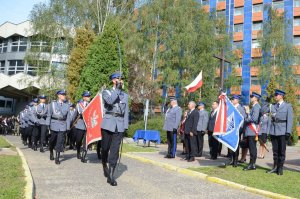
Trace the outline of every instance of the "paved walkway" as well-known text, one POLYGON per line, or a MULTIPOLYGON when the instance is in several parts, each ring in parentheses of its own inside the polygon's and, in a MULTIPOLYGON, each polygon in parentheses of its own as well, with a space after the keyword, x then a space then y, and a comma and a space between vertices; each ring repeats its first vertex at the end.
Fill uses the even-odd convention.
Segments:
POLYGON ((65 152, 63 159, 60 165, 55 165, 54 162, 49 160, 49 152, 42 153, 31 150, 21 144, 20 137, 10 136, 5 137, 12 143, 18 147, 23 151, 32 173, 36 189, 36 198, 41 199, 61 199, 76 199, 87 198, 91 199, 108 197, 112 199, 117 198, 158 198, 162 199, 169 198, 215 198, 237 198, 263 198, 257 195, 201 180, 197 179, 158 167, 136 161, 132 159, 123 157, 119 170, 117 174, 118 178, 118 187, 112 187, 106 183, 100 163, 96 156, 95 151, 89 151, 88 157, 89 161, 86 165, 76 159, 76 155, 74 151, 69 151, 65 152))
MULTIPOLYGON (((181 160, 183 156, 181 155, 182 151, 182 144, 178 144, 177 149, 177 157, 174 159, 165 159, 164 157, 166 153, 167 149, 167 145, 162 144, 157 146, 158 152, 156 153, 138 153, 139 156, 153 160, 174 165, 183 168, 195 167, 208 166, 218 166, 229 162, 229 159, 225 157, 220 157, 216 160, 212 160, 208 159, 209 157, 209 152, 208 145, 207 136, 205 136, 203 157, 198 157, 195 162, 190 163, 186 161, 181 160)), ((289 145, 287 148, 286 159, 284 167, 286 169, 298 171, 300 172, 300 144, 290 147, 289 145)), ((270 168, 273 166, 272 148, 271 143, 268 143, 267 146, 270 151, 266 154, 264 159, 257 159, 256 164, 263 167, 270 168)), ((227 148, 223 146, 222 151, 222 155, 227 155, 227 148)), ((247 158, 247 162, 249 162, 250 158, 248 152, 247 158)), ((154 144, 151 143, 150 147, 154 147, 154 144)), ((256 147, 259 148, 259 143, 256 147)), ((142 143, 140 140, 140 146, 142 143)))

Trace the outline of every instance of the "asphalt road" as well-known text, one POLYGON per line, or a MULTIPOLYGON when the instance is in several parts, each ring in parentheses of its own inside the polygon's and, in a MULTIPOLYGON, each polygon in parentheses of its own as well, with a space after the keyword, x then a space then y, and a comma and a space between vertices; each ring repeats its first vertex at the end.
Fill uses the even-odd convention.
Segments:
POLYGON ((101 163, 96 157, 95 151, 89 151, 88 157, 89 162, 85 164, 81 163, 76 157, 75 151, 66 151, 63 157, 60 165, 55 165, 54 161, 49 161, 49 152, 42 153, 34 151, 25 147, 21 144, 20 137, 11 136, 7 136, 7 139, 22 150, 28 163, 33 176, 34 182, 36 189, 36 198, 39 199, 82 199, 97 199, 106 197, 111 199, 118 198, 158 198, 162 199, 167 198, 215 198, 238 198, 263 198, 263 197, 239 190, 234 189, 191 177, 148 164, 145 164, 132 159, 123 157, 122 162, 117 173, 118 179, 118 187, 113 187, 106 183, 106 179, 104 178, 101 163))

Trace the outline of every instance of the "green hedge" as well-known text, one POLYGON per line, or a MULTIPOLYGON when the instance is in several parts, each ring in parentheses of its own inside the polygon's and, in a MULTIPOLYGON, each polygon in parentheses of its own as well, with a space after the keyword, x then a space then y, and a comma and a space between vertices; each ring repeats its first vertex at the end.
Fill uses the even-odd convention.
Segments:
MULTIPOLYGON (((157 130, 160 132, 161 138, 161 143, 167 143, 167 137, 166 133, 163 129, 164 122, 164 118, 161 116, 154 116, 153 118, 149 118, 148 121, 147 129, 152 130, 157 130)), ((137 131, 135 130, 144 129, 144 121, 142 120, 130 125, 128 130, 127 135, 129 137, 133 137, 134 133, 137 131)))

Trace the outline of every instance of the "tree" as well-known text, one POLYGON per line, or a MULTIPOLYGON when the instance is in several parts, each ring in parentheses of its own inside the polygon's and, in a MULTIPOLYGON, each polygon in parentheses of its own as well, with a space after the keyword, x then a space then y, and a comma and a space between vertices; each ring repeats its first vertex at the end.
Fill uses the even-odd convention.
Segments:
MULTIPOLYGON (((102 34, 98 36, 89 48, 86 63, 82 71, 79 86, 76 94, 77 98, 80 98, 83 91, 88 90, 92 92, 92 95, 96 95, 102 86, 111 86, 111 81, 110 83, 109 77, 112 73, 119 70, 120 62, 120 57, 118 45, 118 38, 119 40, 121 53, 122 65, 122 72, 126 79, 128 73, 128 69, 126 59, 124 55, 123 42, 123 37, 120 31, 120 25, 116 20, 111 19, 107 24, 106 28, 102 34)), ((125 88, 128 85, 125 79, 125 88)))
POLYGON ((218 54, 229 45, 229 38, 226 31, 226 26, 223 18, 216 17, 204 11, 196 1, 192 0, 179 1, 167 0, 154 0, 149 3, 142 6, 130 19, 131 22, 125 32, 127 56, 131 64, 129 76, 135 82, 139 82, 134 88, 140 96, 132 99, 136 102, 143 102, 144 98, 158 99, 162 97, 155 97, 161 93, 154 91, 163 85, 172 89, 176 87, 180 88, 184 102, 191 100, 198 100, 200 96, 200 92, 192 94, 184 94, 184 86, 188 85, 203 69, 204 83, 202 89, 201 96, 203 100, 209 103, 217 98, 219 88, 214 77, 219 66, 219 61, 213 57, 218 54), (145 84, 145 75, 151 77, 145 84), (136 76, 137 72, 144 75, 136 76), (145 90, 150 92, 140 93, 145 90))
POLYGON ((296 144, 298 141, 297 122, 298 124, 298 110, 299 108, 297 98, 295 94, 297 90, 297 88, 295 85, 293 78, 287 78, 285 82, 285 93, 286 91, 285 100, 290 103, 291 103, 292 107, 293 107, 294 117, 291 140, 290 140, 292 144, 296 144))
POLYGON ((67 74, 68 82, 68 95, 70 99, 73 103, 76 99, 77 90, 79 85, 81 73, 84 66, 85 66, 88 53, 88 50, 91 44, 94 40, 95 36, 94 32, 91 29, 87 24, 85 28, 80 28, 76 29, 76 35, 74 39, 74 47, 71 52, 68 62, 67 74))

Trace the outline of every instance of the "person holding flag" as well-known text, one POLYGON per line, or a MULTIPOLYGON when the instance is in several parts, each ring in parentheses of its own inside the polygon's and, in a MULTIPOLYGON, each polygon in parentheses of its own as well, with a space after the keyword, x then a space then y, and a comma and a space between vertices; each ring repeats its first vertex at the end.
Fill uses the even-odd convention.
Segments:
POLYGON ((90 101, 90 97, 91 95, 89 91, 84 91, 82 94, 82 100, 81 100, 77 103, 74 115, 75 115, 74 118, 76 118, 73 124, 73 125, 75 128, 75 135, 77 154, 77 159, 81 159, 82 164, 83 163, 86 163, 86 159, 85 159, 87 154, 86 145, 86 127, 82 114, 84 109, 86 108, 90 101), (80 154, 81 152, 81 146, 83 143, 83 148, 82 155, 80 154))
POLYGON ((119 151, 120 147, 123 137, 124 132, 128 129, 129 121, 129 107, 128 100, 129 96, 123 89, 123 83, 122 76, 121 72, 115 72, 109 77, 113 85, 112 89, 107 89, 102 91, 102 95, 104 110, 104 114, 101 125, 102 139, 101 143, 102 151, 102 163, 103 167, 104 175, 107 179, 107 183, 108 183, 112 186, 117 186, 117 183, 115 179, 115 171, 119 157, 119 151))
POLYGON ((260 121, 261 105, 260 107, 259 101, 261 97, 261 95, 255 92, 251 92, 253 93, 250 95, 252 106, 250 113, 245 119, 246 127, 245 131, 245 135, 247 138, 248 145, 250 154, 250 160, 249 164, 246 168, 242 169, 245 171, 252 170, 256 170, 256 166, 255 165, 257 157, 257 148, 256 144, 258 140, 258 136, 260 131, 260 124, 259 126, 260 121))

